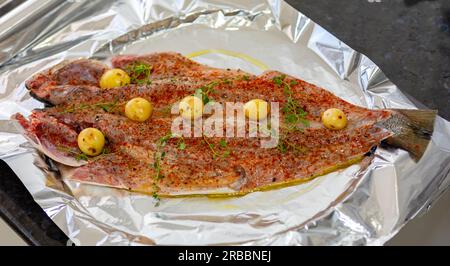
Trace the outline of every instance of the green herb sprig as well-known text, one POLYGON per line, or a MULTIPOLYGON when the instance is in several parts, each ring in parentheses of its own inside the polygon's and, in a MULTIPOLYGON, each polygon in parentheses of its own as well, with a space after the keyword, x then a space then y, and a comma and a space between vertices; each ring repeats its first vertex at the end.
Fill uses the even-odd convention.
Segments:
POLYGON ((186 145, 184 137, 180 136, 182 137, 179 137, 179 139, 177 143, 177 148, 180 150, 184 150, 186 149, 186 145))
POLYGON ((65 146, 59 145, 58 147, 57 145, 57 150, 63 152, 73 155, 76 160, 79 161, 83 160, 86 161, 94 161, 100 159, 102 156, 107 154, 110 153, 110 150, 106 147, 103 149, 101 154, 95 157, 90 157, 84 153, 82 151, 81 153, 77 152, 76 152, 71 148, 65 146))
POLYGON ((215 93, 214 87, 215 87, 220 83, 216 81, 215 81, 201 87, 196 90, 193 96, 195 96, 201 99, 202 99, 204 105, 208 104, 208 103, 212 102, 211 97, 210 99, 210 94, 215 93))
POLYGON ((286 96, 286 104, 282 107, 282 111, 284 115, 284 119, 287 126, 289 130, 302 130, 298 127, 298 123, 302 123, 307 127, 309 126, 309 122, 306 118, 307 114, 306 110, 305 112, 297 100, 293 97, 292 86, 297 85, 297 81, 293 80, 289 83, 285 80, 287 75, 281 75, 273 78, 274 84, 280 87, 283 87, 285 98, 286 96))
POLYGON ((149 85, 152 83, 151 80, 152 67, 150 65, 143 63, 134 63, 126 67, 126 72, 129 74, 131 83, 133 84, 144 85, 149 85))
POLYGON ((283 137, 279 139, 279 143, 277 147, 280 151, 281 153, 285 153, 289 150, 290 150, 297 154, 305 153, 307 150, 307 148, 302 147, 295 144, 296 143, 291 142, 285 138, 283 138, 283 137))
POLYGON ((248 81, 250 80, 250 77, 247 75, 243 75, 241 79, 241 80, 248 81))
POLYGON ((66 109, 59 113, 62 114, 73 113, 80 110, 84 110, 88 109, 93 110, 99 108, 106 112, 111 113, 115 111, 122 104, 119 104, 117 98, 115 101, 111 102, 100 103, 92 104, 81 104, 78 106, 73 106, 70 108, 66 109))
MULTIPOLYGON (((286 98, 286 104, 282 107, 282 111, 284 115, 284 120, 286 125, 283 127, 288 131, 302 131, 302 128, 298 127, 298 124, 301 123, 308 128, 310 122, 306 119, 307 113, 303 109, 299 103, 293 96, 292 86, 298 85, 297 81, 293 80, 288 83, 286 80, 286 75, 281 75, 273 78, 274 84, 279 87, 283 87, 284 94, 286 98)), ((285 153, 289 150, 293 151, 296 153, 303 153, 307 151, 307 148, 301 147, 290 141, 284 136, 279 136, 279 141, 278 148, 280 152, 285 153)))
POLYGON ((169 115, 171 114, 172 106, 170 103, 169 105, 165 106, 164 107, 160 109, 160 112, 165 115, 169 115))
POLYGON ((158 192, 160 189, 157 183, 158 182, 162 179, 164 178, 164 176, 161 171, 161 163, 164 158, 165 158, 166 154, 166 152, 162 150, 167 144, 170 139, 174 136, 170 133, 160 138, 156 143, 156 150, 154 153, 154 161, 152 166, 155 170, 155 174, 153 178, 153 188, 152 197, 157 201, 155 205, 155 207, 159 206, 160 202, 160 198, 158 194, 158 192))
POLYGON ((57 145, 57 150, 61 152, 64 152, 73 155, 76 160, 79 161, 83 160, 88 161, 89 159, 89 157, 85 154, 81 152, 81 153, 76 152, 72 149, 71 148, 60 145, 58 147, 57 145))
POLYGON ((162 150, 166 145, 173 135, 170 133, 160 138, 157 142, 156 152, 154 154, 154 159, 153 168, 155 169, 156 173, 154 179, 154 180, 158 181, 164 178, 164 175, 162 175, 161 170, 161 161, 165 158, 166 154, 166 152, 162 150))
POLYGON ((228 147, 228 143, 223 138, 219 143, 219 145, 217 146, 209 142, 205 135, 204 137, 203 135, 203 140, 210 150, 212 154, 214 160, 218 158, 225 158, 231 155, 231 151, 228 147))
POLYGON ((165 177, 162 173, 161 166, 162 160, 166 157, 166 153, 163 148, 166 146, 170 139, 174 138, 178 138, 177 147, 178 149, 182 150, 186 149, 186 145, 184 137, 180 136, 170 133, 168 133, 159 139, 156 143, 157 146, 154 155, 154 161, 152 166, 155 170, 155 175, 153 179, 153 189, 152 196, 158 202, 154 205, 159 207, 160 198, 158 194, 159 188, 157 182, 161 180, 165 177))

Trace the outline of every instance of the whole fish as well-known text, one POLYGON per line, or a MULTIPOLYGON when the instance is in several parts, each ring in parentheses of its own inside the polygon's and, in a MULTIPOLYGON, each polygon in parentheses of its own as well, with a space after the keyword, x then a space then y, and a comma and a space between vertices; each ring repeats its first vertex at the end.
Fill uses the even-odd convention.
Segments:
MULTIPOLYGON (((57 162, 68 178, 82 182, 119 188, 161 196, 234 196, 301 183, 373 157, 374 149, 384 141, 388 144, 408 150, 418 161, 425 151, 432 134, 436 110, 371 110, 348 103, 322 88, 276 71, 269 71, 257 76, 238 70, 212 68, 195 62, 176 53, 155 53, 148 55, 137 56, 131 55, 117 56, 112 59, 112 66, 133 74, 133 67, 144 64, 151 69, 150 79, 143 83, 139 82, 139 76, 132 78, 132 85, 102 90, 99 85, 100 76, 111 67, 98 61, 87 59, 65 62, 33 76, 26 84, 32 95, 49 105, 43 110, 34 110, 28 119, 19 114, 12 116, 20 123, 25 135, 38 149, 57 162), (260 148, 260 138, 240 137, 174 137, 170 132, 175 116, 169 111, 184 97, 195 94, 199 90, 209 89, 208 99, 217 103, 234 102, 246 102, 253 99, 262 99, 268 102, 278 102, 281 108, 278 146, 271 148, 260 148), (77 136, 84 129, 89 127, 97 128, 105 135, 107 142, 103 154, 93 158, 83 155, 77 144, 77 136), (124 104, 135 97, 145 98, 154 105, 153 116, 145 122, 135 122, 124 116, 124 104), (325 127, 321 120, 322 113, 331 108, 338 108, 346 114, 349 123, 343 130, 332 130, 325 127), (292 114, 285 107, 293 102, 301 109, 301 119, 292 121, 292 114)), ((248 134, 250 121, 245 120, 245 129, 248 134)))

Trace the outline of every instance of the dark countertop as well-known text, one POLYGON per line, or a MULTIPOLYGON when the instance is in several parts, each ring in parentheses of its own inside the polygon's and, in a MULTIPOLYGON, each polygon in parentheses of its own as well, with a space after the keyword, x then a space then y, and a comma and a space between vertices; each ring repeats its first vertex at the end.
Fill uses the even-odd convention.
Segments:
POLYGON ((429 108, 438 109, 440 115, 450 121, 450 1, 446 0, 347 0, 343 1, 327 0, 288 0, 286 1, 317 23, 332 33, 352 48, 366 55, 379 66, 388 77, 392 81, 405 93, 417 99, 429 108))
MULTIPOLYGON (((438 109, 441 116, 450 120, 450 1, 446 0, 348 0, 344 1, 328 0, 288 0, 286 1, 353 48, 363 53, 373 60, 400 89, 425 104, 429 108, 438 109)), ((36 203, 20 181, 0 159, 0 214, 28 243, 38 245, 66 245, 67 237, 51 220, 36 203)), ((0 16, 11 9, 14 4, 18 4, 24 0, 12 1, 6 5, 0 5, 0 16)))

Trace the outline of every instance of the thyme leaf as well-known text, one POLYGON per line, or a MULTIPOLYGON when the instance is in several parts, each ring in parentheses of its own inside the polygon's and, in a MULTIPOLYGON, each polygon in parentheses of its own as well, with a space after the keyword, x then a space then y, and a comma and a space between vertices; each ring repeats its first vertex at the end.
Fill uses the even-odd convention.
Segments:
POLYGON ((98 104, 98 108, 99 107, 105 111, 106 112, 112 112, 117 106, 117 101, 115 101, 111 103, 107 103, 103 104, 104 103, 98 104))
POLYGON ((170 105, 164 106, 166 107, 161 108, 161 113, 165 115, 167 115, 171 114, 172 105, 168 104, 170 105))
POLYGON ((292 130, 301 130, 301 128, 298 128, 296 124, 301 123, 308 127, 310 122, 306 119, 308 112, 304 111, 299 102, 294 98, 291 86, 294 86, 298 84, 298 82, 294 80, 288 83, 285 79, 287 75, 281 75, 273 78, 274 84, 280 87, 283 86, 284 94, 286 98, 286 103, 281 109, 285 116, 284 117, 285 123, 288 124, 288 128, 292 130))
MULTIPOLYGON (((152 165, 152 166, 155 170, 155 174, 153 178, 153 190, 152 195, 155 200, 157 200, 156 207, 159 206, 160 199, 158 194, 159 188, 157 182, 161 180, 165 177, 162 173, 161 166, 162 161, 166 156, 166 151, 163 150, 164 148, 167 144, 170 139, 176 137, 172 133, 168 133, 159 139, 156 143, 156 150, 154 154, 154 161, 152 165)), ((183 138, 183 142, 184 144, 184 140, 183 138)))
POLYGON ((231 151, 228 147, 226 140, 222 139, 219 143, 219 145, 217 146, 209 142, 205 135, 204 137, 203 135, 203 140, 210 150, 212 154, 213 159, 221 158, 225 158, 231 155, 231 151))
POLYGON ((79 110, 91 109, 92 110, 99 108, 106 112, 110 113, 115 111, 115 110, 120 104, 118 103, 118 99, 117 99, 112 102, 99 103, 93 104, 81 104, 78 106, 73 105, 72 107, 64 110, 59 114, 73 113, 79 110))
MULTIPOLYGON (((297 80, 293 80, 288 83, 286 80, 286 75, 281 75, 273 78, 274 84, 279 87, 283 87, 283 90, 286 101, 285 105, 281 109, 284 115, 284 120, 286 124, 284 127, 287 131, 302 131, 303 129, 297 125, 300 123, 307 127, 309 126, 309 122, 306 118, 308 113, 302 108, 300 104, 293 96, 292 86, 294 86, 298 84, 297 80)), ((280 136, 279 139, 278 149, 279 149, 281 153, 286 153, 289 149, 297 153, 302 153, 306 152, 306 148, 301 147, 290 141, 284 136, 280 136)))
POLYGON ((219 143, 222 148, 226 148, 227 147, 227 143, 223 138, 219 143))
POLYGON ((308 150, 306 148, 299 146, 292 142, 291 142, 284 138, 282 138, 279 140, 278 149, 279 149, 281 153, 285 153, 289 150, 291 150, 295 153, 297 154, 300 153, 304 153, 308 150))
POLYGON ((85 160, 83 161, 88 161, 89 159, 89 157, 85 154, 82 152, 80 153, 76 152, 72 149, 71 148, 60 145, 58 147, 57 145, 57 150, 63 152, 73 155, 76 160, 78 161, 85 160))
POLYGON ((186 149, 186 145, 185 140, 183 136, 179 137, 178 137, 177 148, 180 150, 184 150, 186 149))
POLYGON ((136 62, 126 67, 126 72, 129 74, 131 83, 141 85, 150 85, 151 81, 150 76, 152 71, 152 67, 148 64, 136 62))
POLYGON ((214 81, 210 83, 197 89, 194 94, 193 96, 195 96, 201 99, 202 99, 204 105, 209 104, 207 103, 211 102, 210 95, 211 93, 215 93, 214 88, 216 86, 220 83, 216 81, 214 81))
POLYGON ((161 164, 162 158, 163 160, 166 155, 166 153, 162 150, 166 145, 168 141, 172 138, 172 134, 170 133, 160 138, 157 142, 157 149, 155 153, 154 154, 154 159, 153 168, 155 169, 156 173, 154 179, 154 180, 158 181, 164 178, 164 175, 162 175, 161 170, 161 164))
POLYGON ((78 161, 82 161, 80 160, 88 161, 89 159, 89 158, 86 154, 82 153, 81 153, 77 155, 76 154, 75 159, 78 161))
POLYGON ((251 80, 249 79, 251 78, 247 75, 243 75, 242 78, 242 80, 247 81, 251 80))

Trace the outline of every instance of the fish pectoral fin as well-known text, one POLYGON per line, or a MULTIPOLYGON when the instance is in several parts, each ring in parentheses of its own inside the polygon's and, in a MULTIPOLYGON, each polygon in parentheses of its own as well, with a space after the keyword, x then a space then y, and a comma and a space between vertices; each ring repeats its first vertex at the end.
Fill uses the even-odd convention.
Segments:
POLYGON ((420 160, 427 148, 433 133, 434 128, 434 124, 437 114, 437 110, 391 109, 394 113, 391 118, 383 122, 382 125, 395 133, 385 141, 389 144, 404 149, 409 152, 416 161, 420 160))

